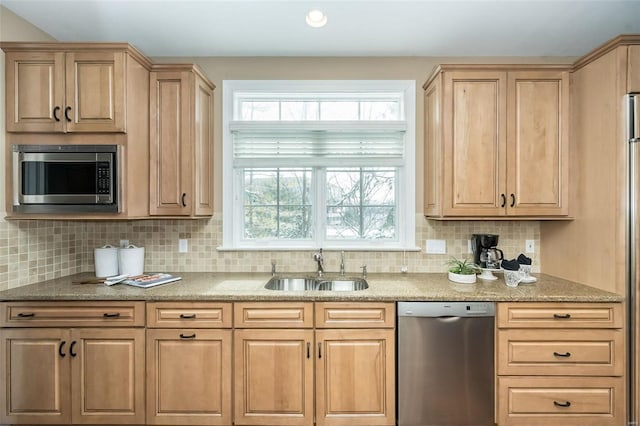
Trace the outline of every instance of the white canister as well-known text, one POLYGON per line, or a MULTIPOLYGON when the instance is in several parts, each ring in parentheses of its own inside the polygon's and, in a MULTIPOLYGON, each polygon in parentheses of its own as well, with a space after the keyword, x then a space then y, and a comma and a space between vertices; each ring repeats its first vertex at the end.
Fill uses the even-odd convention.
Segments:
POLYGON ((144 248, 131 244, 126 247, 118 249, 118 256, 119 274, 126 274, 130 276, 135 276, 143 274, 144 266, 144 248))
POLYGON ((109 277, 118 275, 118 248, 112 246, 107 244, 100 248, 95 248, 94 253, 95 271, 96 277, 101 278, 109 277))

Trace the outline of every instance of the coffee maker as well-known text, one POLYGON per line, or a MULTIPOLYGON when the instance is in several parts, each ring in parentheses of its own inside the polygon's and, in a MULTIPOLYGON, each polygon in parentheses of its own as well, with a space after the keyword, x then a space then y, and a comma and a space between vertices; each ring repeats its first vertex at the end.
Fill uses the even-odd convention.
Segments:
POLYGON ((496 247, 500 236, 493 234, 472 234, 472 249, 474 256, 474 262, 482 268, 493 269, 500 269, 500 264, 504 256, 502 251, 496 247))

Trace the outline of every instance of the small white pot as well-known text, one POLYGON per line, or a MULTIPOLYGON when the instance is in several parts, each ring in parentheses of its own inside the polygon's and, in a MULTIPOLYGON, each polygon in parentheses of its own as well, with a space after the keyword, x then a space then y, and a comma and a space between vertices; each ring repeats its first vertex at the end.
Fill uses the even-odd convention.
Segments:
POLYGON ((459 283, 467 284, 471 284, 476 282, 476 274, 459 274, 451 272, 448 272, 448 279, 451 281, 459 283))

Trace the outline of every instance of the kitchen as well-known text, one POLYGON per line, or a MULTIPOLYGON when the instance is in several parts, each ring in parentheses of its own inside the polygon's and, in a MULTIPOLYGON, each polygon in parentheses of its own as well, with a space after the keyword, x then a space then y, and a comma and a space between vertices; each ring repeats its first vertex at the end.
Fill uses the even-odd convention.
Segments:
MULTIPOLYGON (((14 287, 80 272, 91 271, 93 267, 93 248, 126 239, 147 248, 146 269, 183 272, 269 272, 273 258, 280 272, 312 271, 315 267, 310 251, 215 251, 222 241, 221 196, 221 167, 217 161, 214 170, 216 212, 211 220, 162 220, 123 222, 85 222, 3 221, 1 225, 6 241, 7 254, 0 271, 3 286, 14 287), (177 248, 177 239, 189 239, 189 252, 179 254, 177 248)), ((468 62, 469 58, 408 57, 394 58, 254 58, 229 57, 225 58, 199 58, 198 62, 217 87, 214 111, 221 111, 222 79, 360 79, 365 71, 370 79, 412 79, 419 87, 438 63, 468 62)), ((531 255, 536 273, 540 264, 545 269, 545 239, 541 235, 549 235, 548 228, 568 226, 561 223, 549 225, 535 221, 430 221, 420 213, 416 215, 415 245, 423 246, 426 239, 447 240, 447 253, 459 257, 468 256, 467 241, 472 233, 495 233, 500 235, 500 247, 512 257, 523 251, 526 240, 533 240, 536 250, 531 255)), ((447 256, 426 254, 415 251, 349 252, 345 253, 347 272, 359 273, 359 267, 366 263, 370 273, 398 273, 405 264, 410 272, 443 272, 447 256)), ((4 28, 19 25, 18 29, 3 40, 51 40, 46 35, 3 9, 2 18, 10 21, 4 28)), ((608 276, 594 278, 581 276, 579 281, 620 293, 621 289, 606 283, 608 276)), ((422 171, 419 165, 416 171, 416 211, 420 212, 422 203, 422 171)), ((327 270, 338 271, 340 261, 339 252, 330 251, 325 254, 327 270)), ((424 110, 420 101, 416 103, 416 136, 420 140, 424 110)), ((521 57, 496 58, 491 62, 514 63, 529 63, 533 58, 521 57)), ((215 140, 221 140, 221 117, 218 113, 214 116, 215 140)), ((536 62, 558 63, 558 58, 536 58, 536 62)), ((422 145, 416 143, 416 158, 423 158, 422 145)), ((576 57, 561 58, 562 63, 571 64, 576 57)), ((553 270, 555 274, 562 276, 562 271, 553 270)))

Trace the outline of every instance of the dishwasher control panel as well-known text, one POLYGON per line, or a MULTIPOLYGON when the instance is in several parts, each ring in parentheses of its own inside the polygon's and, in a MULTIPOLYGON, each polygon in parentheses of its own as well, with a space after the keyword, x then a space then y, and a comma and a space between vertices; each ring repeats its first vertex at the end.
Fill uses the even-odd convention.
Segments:
POLYGON ((397 314, 400 318, 404 316, 411 317, 491 317, 495 316, 495 303, 491 302, 477 302, 398 302, 397 309, 397 314))

